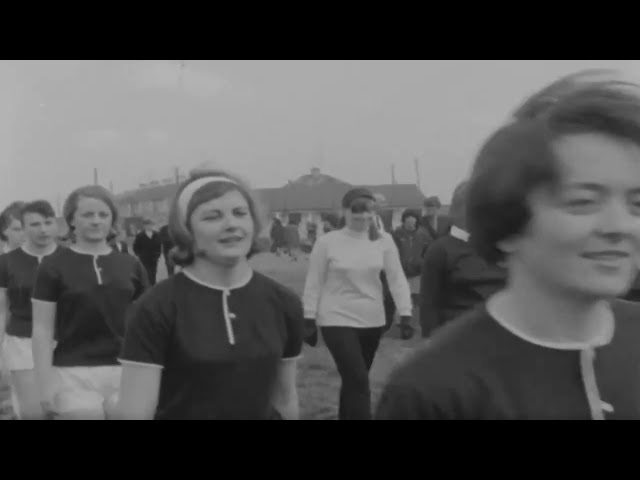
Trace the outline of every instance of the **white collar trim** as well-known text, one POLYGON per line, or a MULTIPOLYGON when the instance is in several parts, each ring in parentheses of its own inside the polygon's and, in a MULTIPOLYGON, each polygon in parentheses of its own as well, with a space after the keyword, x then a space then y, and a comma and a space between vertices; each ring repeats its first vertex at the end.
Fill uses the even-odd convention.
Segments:
POLYGON ((586 342, 568 342, 544 340, 537 338, 514 327, 494 313, 492 308, 492 304, 488 301, 486 304, 486 309, 490 316, 502 327, 514 335, 527 342, 539 346, 559 350, 585 350, 604 346, 610 343, 613 338, 615 330, 615 321, 613 314, 600 334, 590 341, 586 342))
POLYGON ((465 242, 469 242, 469 233, 465 231, 454 225, 451 225, 450 235, 456 238, 465 242))
POLYGON ((253 277, 253 270, 250 270, 247 276, 234 285, 229 287, 227 287, 211 284, 202 280, 197 277, 192 273, 186 270, 182 270, 178 272, 183 274, 191 280, 203 286, 216 290, 223 291, 229 291, 241 288, 245 286, 250 282, 253 277))
POLYGON ((44 254, 38 255, 30 251, 26 248, 26 245, 23 245, 20 247, 22 251, 28 255, 35 257, 39 259, 54 253, 57 249, 57 245, 53 243, 51 250, 43 253, 44 254))

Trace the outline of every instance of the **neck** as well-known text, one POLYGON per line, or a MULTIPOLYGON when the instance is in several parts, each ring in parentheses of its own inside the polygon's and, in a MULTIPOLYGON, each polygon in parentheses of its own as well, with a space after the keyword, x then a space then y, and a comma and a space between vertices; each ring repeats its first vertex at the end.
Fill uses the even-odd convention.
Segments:
POLYGON ((587 344, 603 336, 603 332, 611 325, 612 316, 608 302, 604 299, 576 295, 559 289, 533 278, 513 265, 509 272, 510 278, 507 288, 490 299, 488 307, 504 323, 529 337, 543 342, 563 344, 587 344))
POLYGON ((224 265, 212 262, 204 258, 197 257, 193 264, 184 269, 205 283, 226 288, 230 288, 245 280, 252 271, 247 260, 243 259, 232 264, 224 265))
POLYGON ((49 254, 53 252, 56 248, 56 244, 52 243, 45 246, 40 246, 35 244, 31 242, 25 242, 24 247, 26 252, 35 256, 44 256, 49 254))
POLYGON ((345 228, 345 232, 352 236, 357 237, 366 237, 368 234, 368 229, 366 230, 357 230, 348 226, 346 227, 345 228))
POLYGON ((77 238, 75 244, 73 245, 73 249, 81 253, 91 254, 93 255, 110 253, 112 250, 105 240, 98 242, 89 242, 80 238, 77 238))

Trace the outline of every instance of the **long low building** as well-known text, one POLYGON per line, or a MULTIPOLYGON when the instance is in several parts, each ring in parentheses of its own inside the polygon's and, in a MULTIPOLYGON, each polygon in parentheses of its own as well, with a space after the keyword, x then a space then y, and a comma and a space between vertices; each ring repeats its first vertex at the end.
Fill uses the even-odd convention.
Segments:
MULTIPOLYGON (((306 239, 309 226, 315 223, 318 234, 322 234, 322 225, 324 220, 338 217, 341 213, 341 199, 347 191, 355 186, 368 188, 378 197, 382 207, 381 216, 388 230, 400 226, 402 213, 408 208, 420 209, 425 197, 415 184, 353 185, 321 172, 317 167, 310 172, 280 188, 255 189, 255 193, 268 215, 270 221, 265 227, 263 234, 267 236, 273 218, 280 218, 284 225, 292 221, 298 224, 301 238, 306 239)), ((132 234, 138 229, 142 218, 150 218, 159 224, 166 223, 171 202, 178 188, 175 183, 145 185, 134 191, 126 192, 118 196, 120 214, 127 226, 128 233, 132 234)))

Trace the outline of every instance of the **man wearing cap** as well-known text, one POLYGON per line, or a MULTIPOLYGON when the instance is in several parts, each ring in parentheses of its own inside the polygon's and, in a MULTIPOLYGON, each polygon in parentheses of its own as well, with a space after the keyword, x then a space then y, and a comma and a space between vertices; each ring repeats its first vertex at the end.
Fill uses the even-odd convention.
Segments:
POLYGON ((152 286, 156 284, 157 265, 162 251, 162 244, 160 236, 153 230, 153 220, 147 219, 143 221, 144 230, 136 235, 133 245, 133 250, 135 254, 140 260, 147 272, 149 281, 152 286))

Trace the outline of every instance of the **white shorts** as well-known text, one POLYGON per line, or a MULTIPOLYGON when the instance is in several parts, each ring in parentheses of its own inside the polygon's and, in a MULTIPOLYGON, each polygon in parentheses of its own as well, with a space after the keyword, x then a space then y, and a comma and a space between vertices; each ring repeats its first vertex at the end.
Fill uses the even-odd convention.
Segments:
POLYGON ((105 402, 116 396, 119 390, 122 366, 101 366, 99 367, 55 367, 56 394, 54 400, 54 409, 61 419, 73 419, 102 420, 106 419, 105 402))
POLYGON ((5 334, 4 341, 2 347, 3 359, 5 367, 8 371, 31 370, 35 367, 33 365, 32 342, 31 338, 25 338, 17 337, 5 334))

